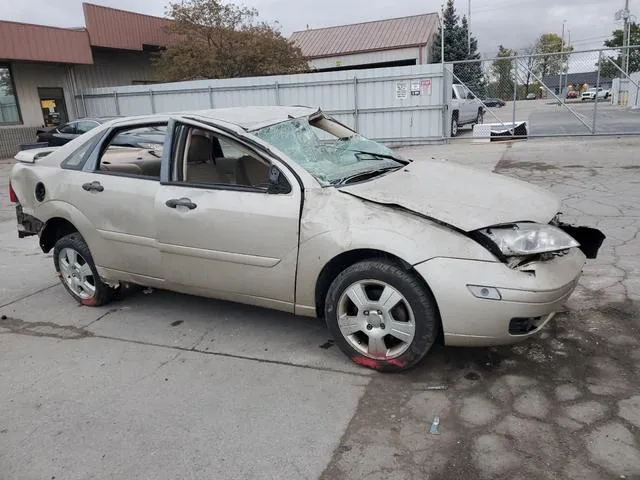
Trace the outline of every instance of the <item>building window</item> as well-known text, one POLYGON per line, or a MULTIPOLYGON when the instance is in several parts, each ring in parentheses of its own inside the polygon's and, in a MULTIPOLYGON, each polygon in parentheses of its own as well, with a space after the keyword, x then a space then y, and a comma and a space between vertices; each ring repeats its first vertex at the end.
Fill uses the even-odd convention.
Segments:
POLYGON ((13 80, 9 66, 4 64, 0 64, 0 125, 5 124, 17 124, 21 122, 20 113, 13 80))

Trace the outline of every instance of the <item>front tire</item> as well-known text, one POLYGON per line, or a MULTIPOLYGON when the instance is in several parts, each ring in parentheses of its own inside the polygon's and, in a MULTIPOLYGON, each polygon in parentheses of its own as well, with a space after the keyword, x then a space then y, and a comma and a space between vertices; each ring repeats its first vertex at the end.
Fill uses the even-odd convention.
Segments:
POLYGON ((433 344, 437 335, 439 323, 437 309, 432 295, 415 276, 391 262, 372 260, 357 263, 347 268, 335 278, 329 289, 325 304, 325 319, 329 330, 339 347, 354 363, 384 372, 399 372, 416 365, 426 354, 433 344))
POLYGON ((53 254, 55 268, 65 289, 79 303, 89 306, 100 306, 109 302, 114 298, 115 290, 104 283, 99 276, 87 244, 79 233, 73 233, 59 239, 55 244, 53 254))

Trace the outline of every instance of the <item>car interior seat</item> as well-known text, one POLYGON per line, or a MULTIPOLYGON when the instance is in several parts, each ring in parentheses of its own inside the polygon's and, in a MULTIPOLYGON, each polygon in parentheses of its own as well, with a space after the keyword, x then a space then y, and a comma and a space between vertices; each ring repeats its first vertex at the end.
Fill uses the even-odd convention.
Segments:
POLYGON ((185 180, 188 181, 203 183, 220 183, 222 180, 216 169, 213 159, 212 152, 212 143, 211 139, 204 135, 193 132, 190 137, 187 155, 185 180))
POLYGON ((242 185, 268 188, 269 181, 269 168, 267 165, 251 156, 245 155, 236 160, 236 178, 237 184, 242 185))

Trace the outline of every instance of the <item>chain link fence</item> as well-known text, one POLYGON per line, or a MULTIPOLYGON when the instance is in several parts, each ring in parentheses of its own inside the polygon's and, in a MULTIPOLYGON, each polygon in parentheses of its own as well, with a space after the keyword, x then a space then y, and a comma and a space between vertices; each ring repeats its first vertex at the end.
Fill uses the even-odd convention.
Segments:
POLYGON ((504 49, 497 58, 445 63, 445 67, 453 77, 449 117, 451 126, 448 137, 457 136, 487 141, 500 138, 596 135, 640 135, 640 45, 626 48, 590 50, 528 55, 522 55, 504 49))

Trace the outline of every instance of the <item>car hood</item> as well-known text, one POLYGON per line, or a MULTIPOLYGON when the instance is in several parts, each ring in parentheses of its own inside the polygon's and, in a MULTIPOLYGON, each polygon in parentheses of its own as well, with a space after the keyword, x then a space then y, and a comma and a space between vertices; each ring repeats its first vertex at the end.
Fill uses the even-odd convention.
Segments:
POLYGON ((498 224, 522 221, 532 221, 540 223, 548 223, 558 213, 560 206, 559 200, 547 191, 525 182, 513 179, 497 174, 484 172, 443 160, 418 160, 397 171, 367 182, 339 187, 339 190, 365 200, 387 205, 396 205, 468 232, 473 230, 498 224))

